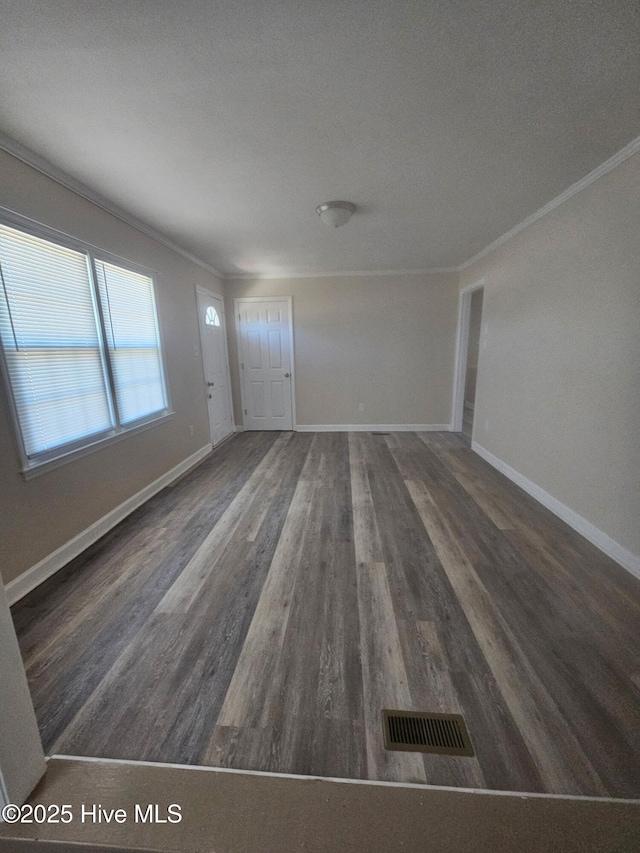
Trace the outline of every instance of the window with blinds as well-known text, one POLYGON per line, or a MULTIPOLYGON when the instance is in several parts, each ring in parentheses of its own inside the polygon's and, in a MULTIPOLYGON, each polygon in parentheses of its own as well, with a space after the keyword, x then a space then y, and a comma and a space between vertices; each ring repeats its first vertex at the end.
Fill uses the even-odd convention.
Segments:
POLYGON ((165 408, 164 386, 152 280, 148 277, 97 259, 95 264, 104 319, 110 361, 113 373, 117 408, 121 424, 128 424, 165 408))
POLYGON ((167 404, 152 278, 94 256, 94 251, 71 248, 0 223, 0 340, 26 464, 34 465, 111 436, 166 413, 167 404))

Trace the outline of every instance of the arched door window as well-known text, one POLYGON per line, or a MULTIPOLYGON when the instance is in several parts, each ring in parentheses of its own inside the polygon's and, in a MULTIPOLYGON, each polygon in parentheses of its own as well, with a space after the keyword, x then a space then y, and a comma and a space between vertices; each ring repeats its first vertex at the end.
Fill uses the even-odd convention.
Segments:
POLYGON ((209 306, 206 310, 205 315, 205 325, 220 327, 220 321, 219 316, 216 310, 213 306, 209 306))

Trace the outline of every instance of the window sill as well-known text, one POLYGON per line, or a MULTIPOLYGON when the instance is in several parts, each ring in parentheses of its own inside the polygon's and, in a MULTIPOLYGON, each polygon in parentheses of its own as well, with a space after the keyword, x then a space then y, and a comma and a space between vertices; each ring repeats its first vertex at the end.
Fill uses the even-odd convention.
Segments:
POLYGON ((168 411, 153 419, 131 428, 101 439, 48 460, 29 464, 24 466, 21 471, 23 478, 28 481, 57 468, 133 436, 155 427, 174 417, 174 411, 168 411))

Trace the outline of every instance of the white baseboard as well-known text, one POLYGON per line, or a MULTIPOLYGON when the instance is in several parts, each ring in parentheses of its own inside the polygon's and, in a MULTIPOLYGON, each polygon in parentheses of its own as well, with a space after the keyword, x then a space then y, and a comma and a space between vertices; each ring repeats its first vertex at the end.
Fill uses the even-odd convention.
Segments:
POLYGON ((318 424, 314 425, 304 424, 298 424, 295 430, 303 432, 341 432, 345 431, 349 432, 406 431, 450 431, 452 425, 448 424, 318 424))
POLYGON ((197 464, 202 459, 211 452, 212 447, 209 443, 197 451, 135 494, 43 559, 6 585, 6 591, 9 604, 12 605, 77 556, 145 502, 197 464))
POLYGON ((240 432, 244 431, 244 426, 242 425, 235 424, 234 427, 234 432, 240 432))
POLYGON ((564 504, 479 444, 475 440, 472 444, 472 449, 493 466, 588 540, 608 556, 617 562, 635 576, 640 578, 640 558, 614 540, 582 516, 564 504))

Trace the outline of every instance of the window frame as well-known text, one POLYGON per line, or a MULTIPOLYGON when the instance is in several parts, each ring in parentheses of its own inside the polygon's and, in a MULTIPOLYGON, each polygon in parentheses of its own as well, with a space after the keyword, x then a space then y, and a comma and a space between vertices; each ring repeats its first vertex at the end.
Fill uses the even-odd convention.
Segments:
POLYGON ((156 295, 156 284, 158 273, 149 268, 0 206, 0 223, 19 231, 81 253, 85 256, 89 275, 94 313, 107 394, 107 402, 114 424, 112 428, 63 445, 30 458, 26 452, 23 435, 2 341, 0 339, 0 369, 3 379, 21 465, 20 472, 27 480, 155 426, 171 418, 174 414, 170 397, 165 358, 164 344, 156 295), (155 327, 159 348, 159 357, 161 368, 161 381, 165 404, 164 408, 124 425, 120 423, 116 400, 116 387, 109 353, 105 327, 105 320, 99 290, 96 261, 103 261, 150 278, 155 327))

